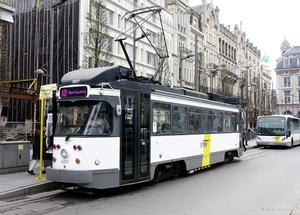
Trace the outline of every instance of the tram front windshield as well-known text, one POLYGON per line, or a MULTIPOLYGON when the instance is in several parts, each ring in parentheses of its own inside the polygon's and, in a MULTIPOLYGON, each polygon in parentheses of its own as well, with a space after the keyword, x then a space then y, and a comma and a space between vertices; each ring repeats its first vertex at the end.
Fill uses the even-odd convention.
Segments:
POLYGON ((108 102, 104 101, 80 101, 78 102, 60 102, 59 105, 57 115, 58 116, 57 121, 56 130, 55 134, 58 135, 107 135, 111 134, 112 130, 112 106, 108 102))
POLYGON ((285 134, 285 126, 286 122, 285 118, 281 117, 262 117, 258 119, 257 129, 257 133, 258 135, 273 136, 284 136, 285 134))

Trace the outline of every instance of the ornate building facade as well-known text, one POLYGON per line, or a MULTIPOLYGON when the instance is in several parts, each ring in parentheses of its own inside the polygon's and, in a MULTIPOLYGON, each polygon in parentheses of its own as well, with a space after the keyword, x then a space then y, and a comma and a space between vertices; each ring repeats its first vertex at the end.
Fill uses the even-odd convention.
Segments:
POLYGON ((281 114, 290 114, 295 116, 300 117, 300 106, 299 108, 300 100, 300 46, 291 46, 289 42, 284 38, 280 48, 281 52, 281 56, 277 59, 275 73, 276 71, 276 81, 277 85, 276 86, 277 105, 276 113, 281 114))

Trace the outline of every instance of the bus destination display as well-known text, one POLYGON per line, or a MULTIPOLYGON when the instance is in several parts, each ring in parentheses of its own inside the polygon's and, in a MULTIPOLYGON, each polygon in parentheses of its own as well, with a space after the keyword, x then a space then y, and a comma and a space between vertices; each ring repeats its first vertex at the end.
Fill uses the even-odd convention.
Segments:
POLYGON ((61 98, 74 97, 86 97, 87 95, 87 87, 73 87, 71 88, 62 88, 60 91, 60 96, 61 98))

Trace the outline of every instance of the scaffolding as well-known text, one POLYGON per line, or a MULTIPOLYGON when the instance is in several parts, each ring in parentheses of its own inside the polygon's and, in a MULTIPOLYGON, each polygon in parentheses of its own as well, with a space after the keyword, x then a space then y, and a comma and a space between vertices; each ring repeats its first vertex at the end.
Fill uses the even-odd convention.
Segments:
POLYGON ((0 80, 1 82, 9 81, 9 88, 8 92, 2 93, 1 96, 9 96, 9 105, 3 108, 1 115, 5 117, 8 121, 25 121, 34 119, 32 108, 35 106, 32 103, 36 102, 36 96, 39 92, 39 86, 47 84, 58 83, 62 76, 67 72, 78 69, 79 35, 79 0, 22 0, 18 1, 12 0, 6 0, 5 3, 15 8, 15 12, 13 16, 14 23, 6 23, 3 27, 5 34, 5 38, 7 54, 9 61, 7 65, 7 71, 9 78, 4 80, 0 80), (30 81, 21 81, 23 80, 36 80, 37 87, 34 91, 27 91, 30 86, 30 81), (42 69, 46 71, 46 75, 42 75, 36 79, 35 70, 42 69), (49 75, 50 63, 51 65, 51 76, 49 75), (10 80, 16 80, 15 82, 10 80))

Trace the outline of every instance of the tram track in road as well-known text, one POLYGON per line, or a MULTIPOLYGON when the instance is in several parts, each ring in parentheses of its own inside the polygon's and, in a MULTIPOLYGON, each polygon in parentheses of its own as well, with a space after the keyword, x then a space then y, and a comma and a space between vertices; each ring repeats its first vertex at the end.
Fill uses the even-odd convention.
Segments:
POLYGON ((88 193, 70 192, 66 190, 55 190, 57 191, 43 192, 45 193, 36 194, 20 198, 16 197, 12 199, 3 200, 0 204, 0 214, 8 215, 23 214, 33 214, 38 215, 45 214, 57 211, 70 206, 75 205, 83 204, 87 202, 95 200, 96 196, 89 195, 88 193))
POLYGON ((121 187, 115 189, 97 190, 87 189, 76 187, 68 187, 63 189, 26 196, 20 197, 16 197, 0 201, 0 215, 22 215, 35 214, 33 215, 52 214, 59 213, 58 211, 62 210, 68 207, 83 205, 86 203, 99 200, 121 195, 126 195, 132 191, 141 189, 143 187, 147 186, 148 182, 144 184, 121 187))

